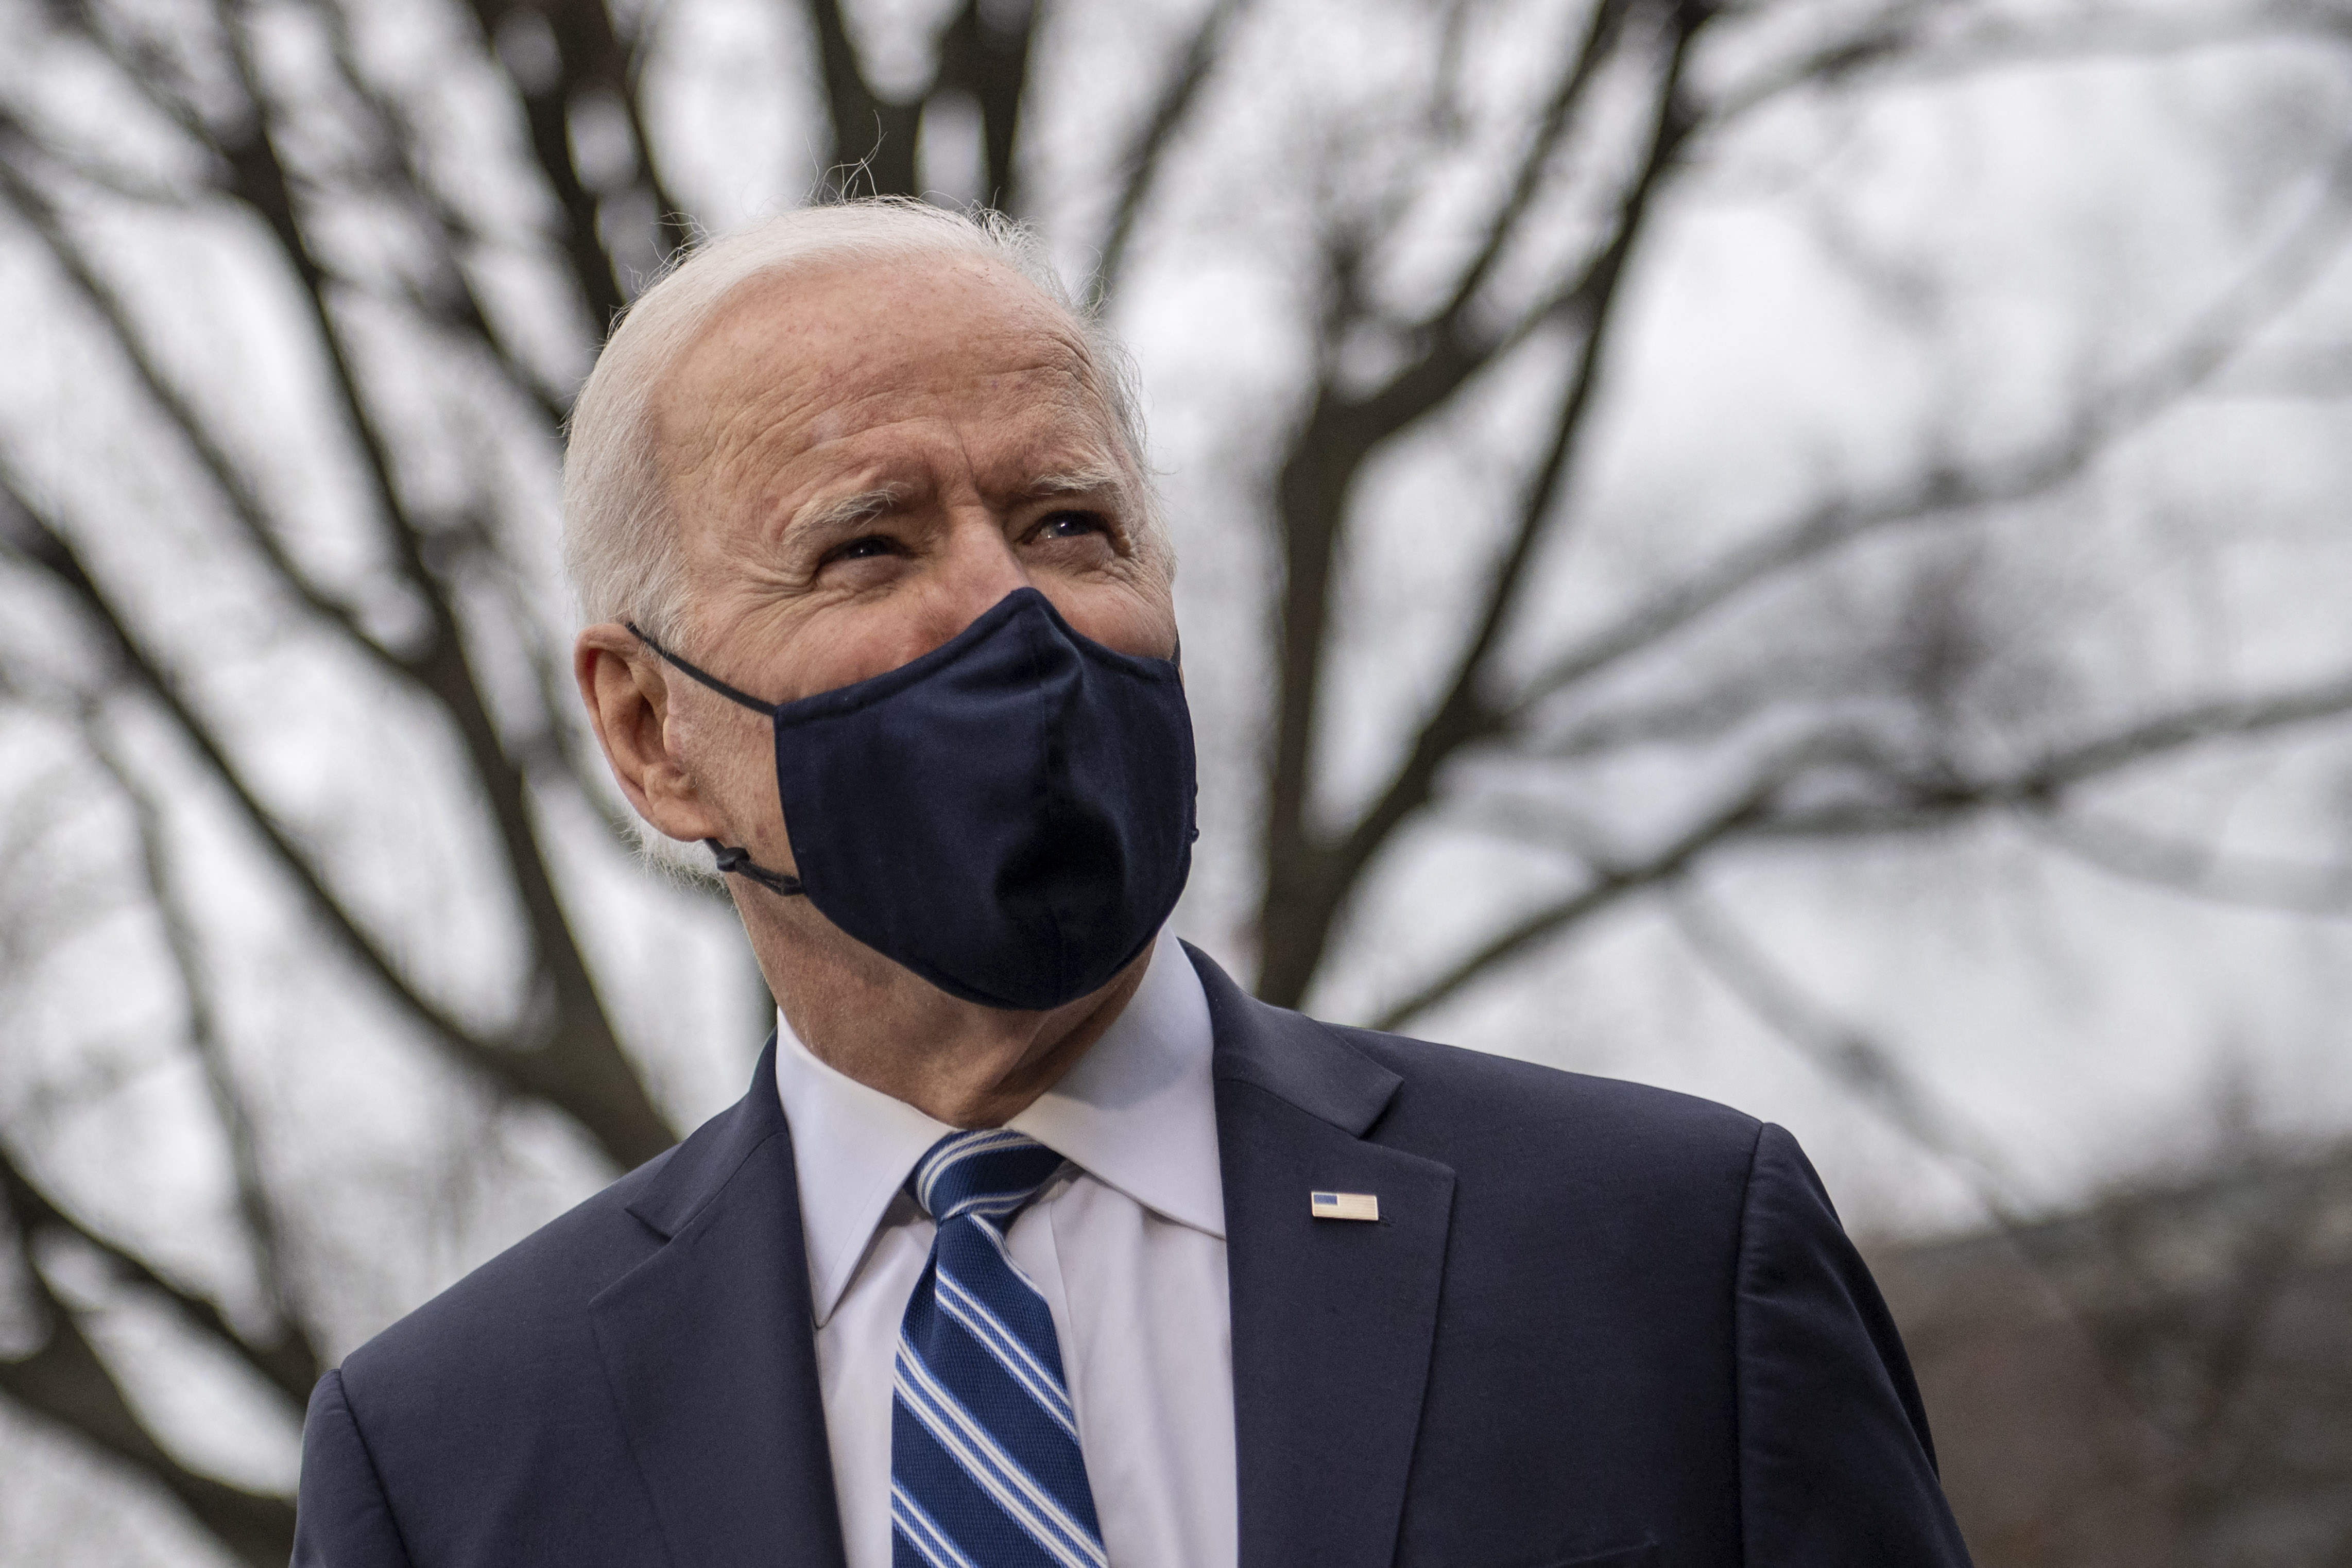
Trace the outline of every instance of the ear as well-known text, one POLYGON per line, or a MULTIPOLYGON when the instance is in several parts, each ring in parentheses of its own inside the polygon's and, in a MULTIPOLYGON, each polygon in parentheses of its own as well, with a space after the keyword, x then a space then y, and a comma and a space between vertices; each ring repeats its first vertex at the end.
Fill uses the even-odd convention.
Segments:
POLYGON ((725 836, 719 816, 682 761, 674 744, 668 674, 639 637, 619 623, 604 623, 583 630, 575 643, 574 672, 581 695, 613 774, 632 807, 658 831, 674 839, 691 841, 725 836))

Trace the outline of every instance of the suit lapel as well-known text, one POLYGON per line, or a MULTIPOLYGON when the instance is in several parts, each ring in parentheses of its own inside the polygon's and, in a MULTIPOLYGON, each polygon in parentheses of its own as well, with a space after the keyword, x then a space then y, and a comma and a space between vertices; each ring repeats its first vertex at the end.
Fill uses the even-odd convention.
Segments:
POLYGON ((1454 1179, 1449 1167, 1365 1139, 1402 1081, 1318 1023, 1248 999, 1209 959, 1188 947, 1207 991, 1215 1039, 1216 1094, 1231 1290, 1242 1568, 1369 1568, 1392 1563, 1433 1341, 1454 1179), (1311 1218, 1308 1194, 1319 1189, 1375 1195, 1381 1219, 1371 1223, 1311 1218))
POLYGON ((709 1568, 788 1563, 797 1568, 841 1568, 844 1560, 810 1315, 811 1298, 790 1137, 777 1096, 772 1040, 746 1098, 682 1144, 628 1209, 667 1239, 667 1245, 594 1299, 589 1312, 620 1420, 650 1491, 673 1563, 709 1568))

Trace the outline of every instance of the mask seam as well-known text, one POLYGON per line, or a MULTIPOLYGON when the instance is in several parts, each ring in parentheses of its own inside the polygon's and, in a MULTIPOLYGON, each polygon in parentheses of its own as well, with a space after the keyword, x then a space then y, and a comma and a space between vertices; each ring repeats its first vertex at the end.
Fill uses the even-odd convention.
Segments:
MULTIPOLYGON (((1049 824, 1058 821, 1068 792, 1062 783, 1068 768, 1066 728, 1051 711, 1052 696, 1045 687, 1045 658, 1040 641, 1043 633, 1034 629, 1026 641, 1034 700, 1045 709, 1040 716, 1045 738, 1039 760, 1039 794, 1044 821, 1049 824)), ((1061 904, 1063 893, 1058 883, 1050 883, 1043 904, 1053 935, 1056 995, 1069 989, 1070 921, 1061 904)), ((1086 679, 1086 660, 1075 662, 1078 680, 1086 679)))

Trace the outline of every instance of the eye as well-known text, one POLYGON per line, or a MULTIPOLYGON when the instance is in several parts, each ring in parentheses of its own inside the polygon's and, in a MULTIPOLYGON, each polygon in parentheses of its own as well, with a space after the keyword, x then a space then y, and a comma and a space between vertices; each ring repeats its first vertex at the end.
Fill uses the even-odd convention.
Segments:
POLYGON ((866 559, 905 553, 903 548, 897 540, 882 535, 863 536, 836 546, 825 552, 819 563, 821 567, 836 561, 866 559))
POLYGON ((1041 519, 1032 537, 1040 541, 1072 538, 1108 532, 1107 521, 1097 514, 1085 511, 1068 510, 1052 513, 1041 519))

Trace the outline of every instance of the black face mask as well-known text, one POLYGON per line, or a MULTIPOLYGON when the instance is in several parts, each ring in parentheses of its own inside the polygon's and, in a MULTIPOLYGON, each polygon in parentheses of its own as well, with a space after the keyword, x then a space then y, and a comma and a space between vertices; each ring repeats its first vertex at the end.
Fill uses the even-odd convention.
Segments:
POLYGON ((948 643, 889 673, 795 702, 768 705, 698 669, 636 632, 659 656, 723 696, 772 716, 780 799, 799 873, 793 877, 753 864, 745 850, 708 840, 722 873, 742 875, 780 894, 803 894, 843 931, 960 998, 1004 1009, 1048 1009, 1096 991, 1141 953, 1171 912, 1188 876, 1195 826, 1195 755, 1188 707, 1174 661, 1127 656, 1074 632, 1038 590, 1013 591, 948 643))

